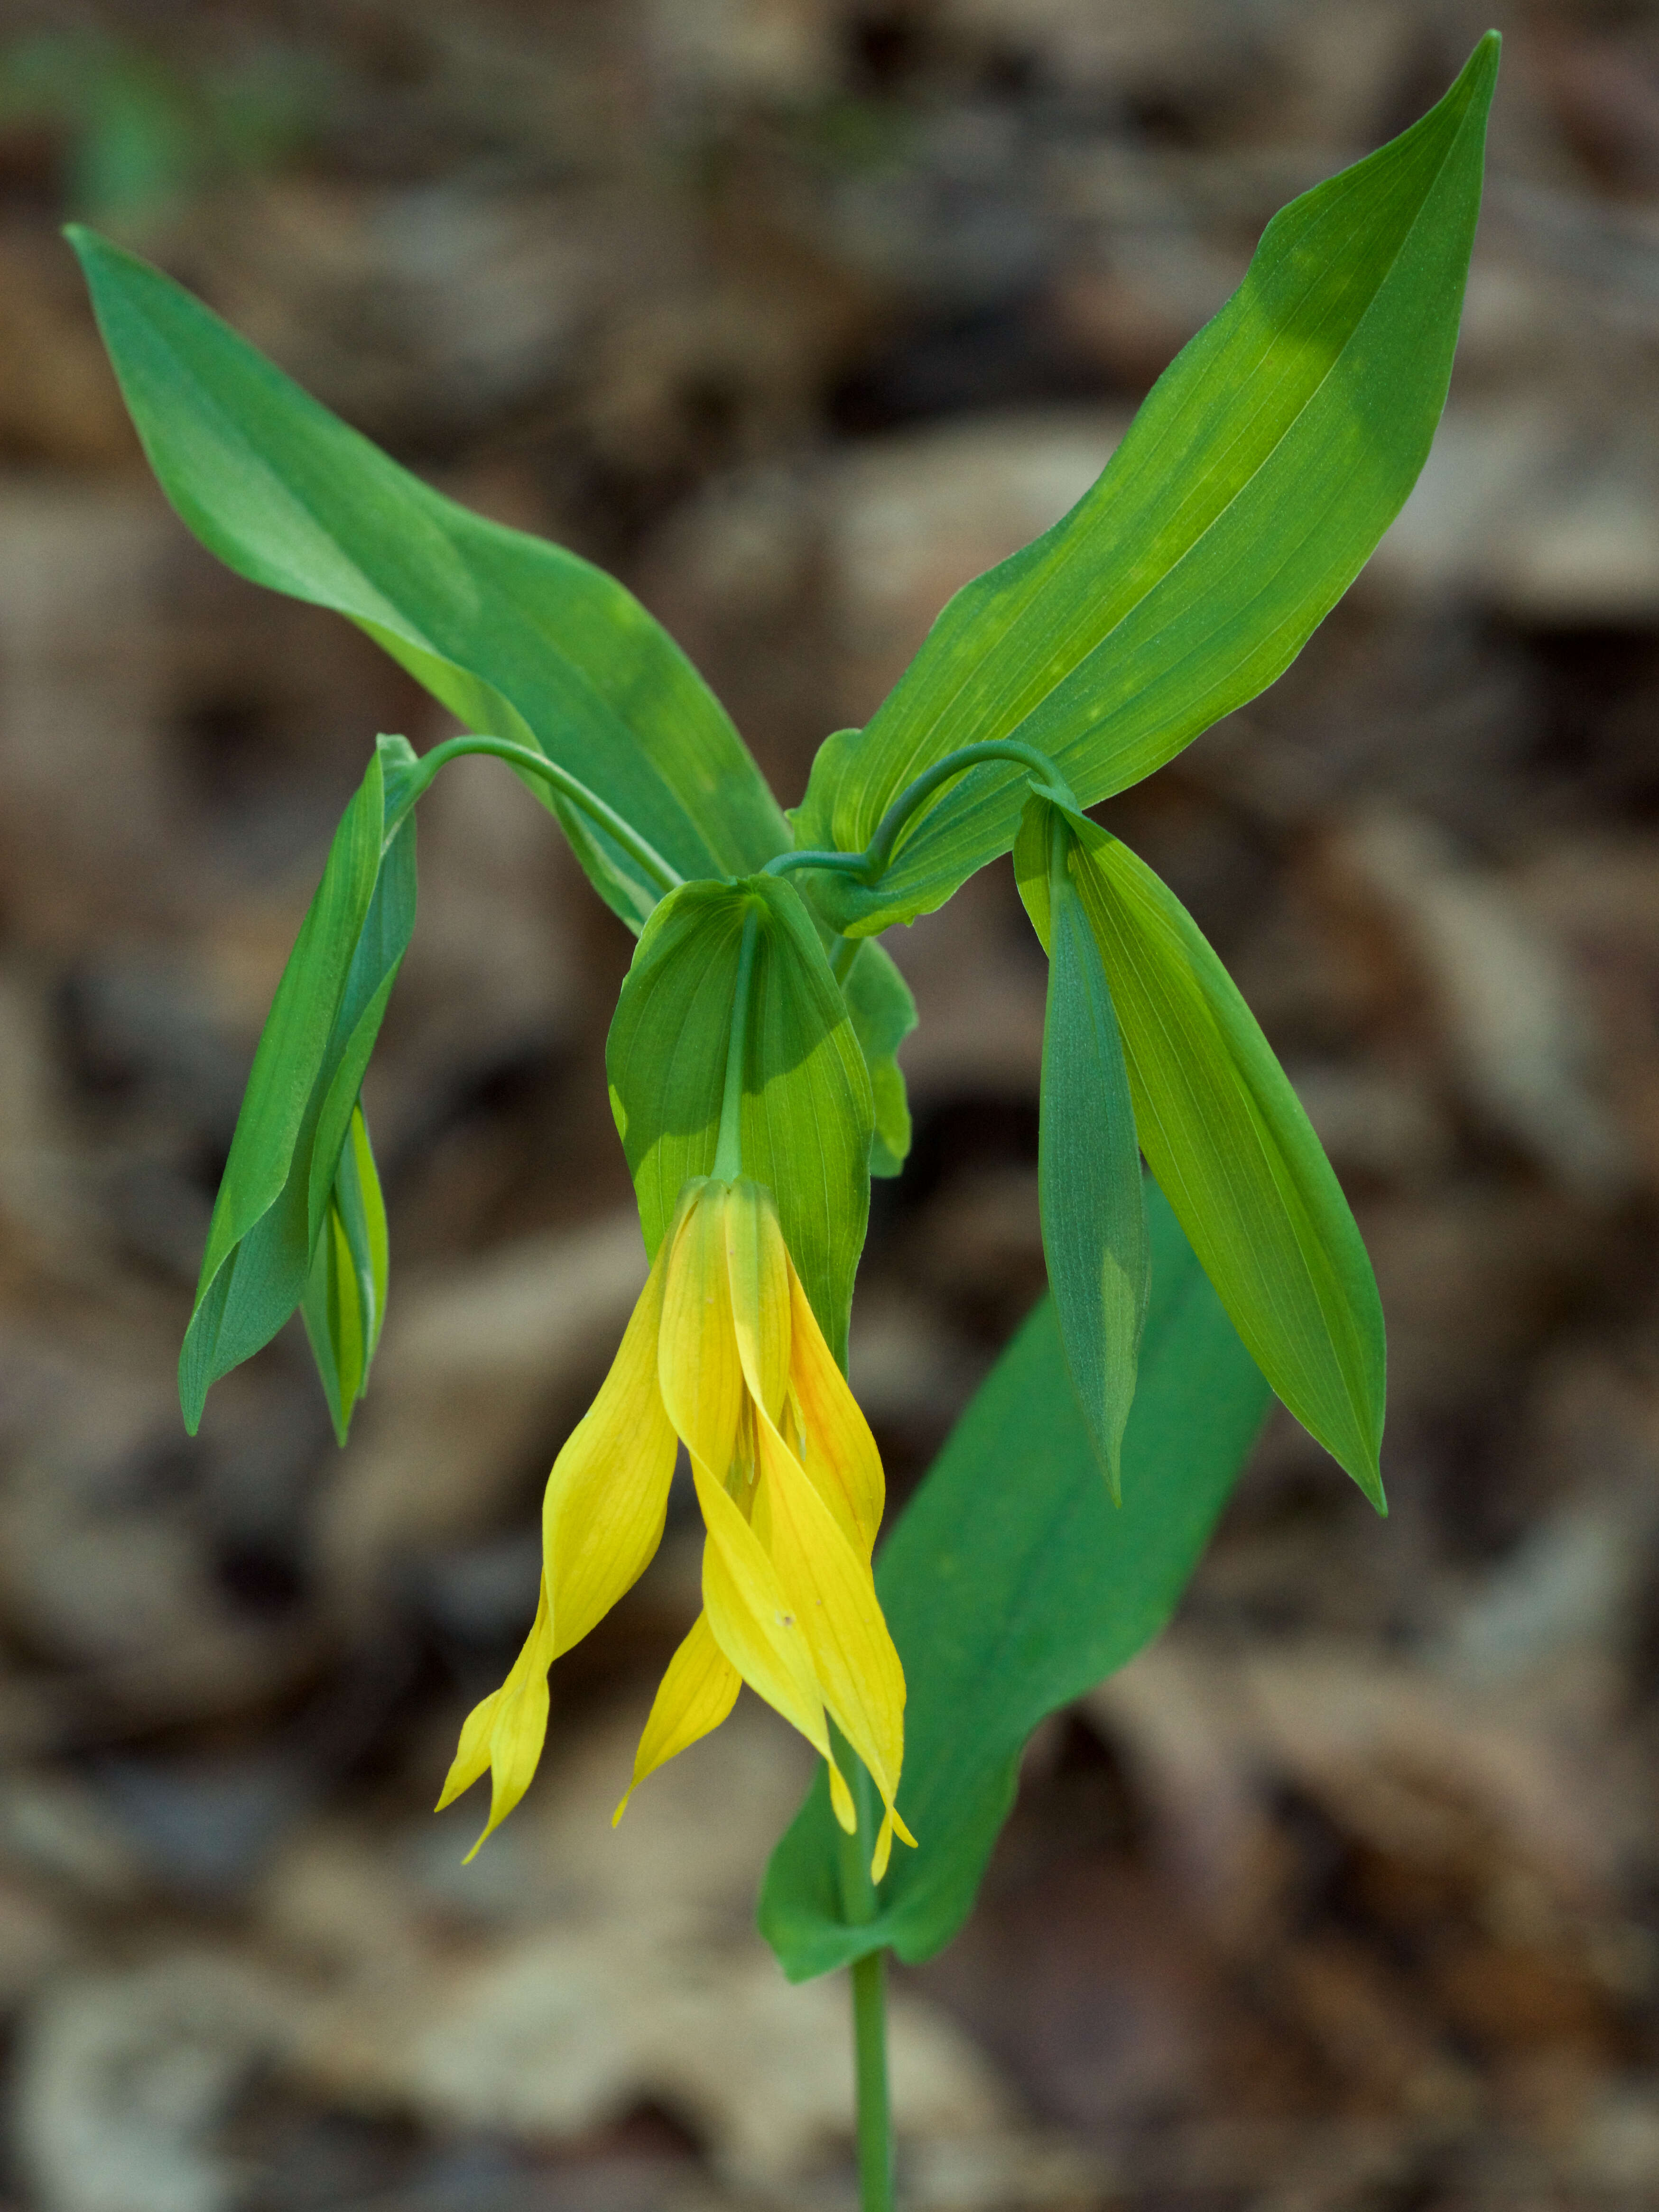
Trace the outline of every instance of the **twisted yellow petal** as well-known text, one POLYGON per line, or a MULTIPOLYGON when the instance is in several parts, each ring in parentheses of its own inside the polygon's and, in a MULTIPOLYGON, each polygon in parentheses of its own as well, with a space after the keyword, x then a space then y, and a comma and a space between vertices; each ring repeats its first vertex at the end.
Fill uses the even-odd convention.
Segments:
POLYGON ((467 1856, 468 1862, 523 1796, 534 1773, 544 1743, 549 1708, 547 1672, 554 1656, 545 1577, 532 1630, 503 1685, 476 1707, 463 1726, 458 1752, 436 1809, 442 1811, 488 1769, 491 1776, 491 1805, 487 1823, 467 1856))
POLYGON ((677 1447, 657 1384, 657 1346, 668 1254, 661 1252, 631 1318, 615 1359, 591 1407, 562 1448, 546 1484, 543 1516, 543 1571, 535 1621, 506 1681, 469 1715, 439 1805, 441 1810, 488 1771, 491 1778, 491 1811, 473 1853, 521 1799, 534 1777, 545 1741, 549 1708, 547 1672, 554 1658, 582 1638, 638 1577, 660 1542, 677 1447))
POLYGON ((669 1419, 691 1455, 723 1484, 735 1457, 747 1395, 732 1317, 724 1247, 724 1186, 704 1181, 688 1186, 659 1257, 667 1261, 658 1348, 658 1371, 662 1399, 669 1419))
POLYGON ((771 1192, 746 1179, 731 1186, 724 1205, 727 1290, 745 1382, 753 1399, 774 1424, 781 1419, 790 1376, 792 1322, 790 1296, 791 1269, 771 1192))
POLYGON ((660 1544, 677 1448, 675 1432, 664 1407, 656 1376, 666 1255, 661 1252, 629 1322, 613 1364, 591 1407, 558 1454, 547 1485, 543 1515, 545 1571, 551 1596, 554 1657, 581 1640, 637 1579, 660 1544))
POLYGON ((722 1723, 729 1713, 741 1686, 741 1675, 716 1643, 706 1613, 701 1613, 673 1656, 658 1690, 637 1753, 632 1779, 613 1817, 613 1826, 620 1820, 633 1791, 646 1777, 722 1723))
POLYGON ((839 1526, 833 1512, 770 1422, 758 1423, 758 1447, 769 1516, 769 1551, 779 1584, 802 1627, 820 1694, 836 1724, 870 1773, 887 1809, 875 1856, 884 1870, 894 1826, 910 1841, 894 1805, 902 1760, 905 1689, 902 1670, 877 1600, 868 1560, 839 1526))
POLYGON ((884 1476, 880 1457, 866 1420, 823 1337, 808 1300, 791 1263, 789 1268, 791 1316, 790 1394, 802 1438, 806 1474, 849 1538, 857 1544, 866 1562, 870 1559, 885 1504, 884 1476))
POLYGON ((705 1611, 715 1641, 744 1680, 808 1740, 826 1760, 832 1758, 823 1704, 803 1628, 759 1540, 723 1486, 715 1482, 698 1460, 692 1459, 693 1476, 708 1534, 704 1556, 703 1591, 705 1611))

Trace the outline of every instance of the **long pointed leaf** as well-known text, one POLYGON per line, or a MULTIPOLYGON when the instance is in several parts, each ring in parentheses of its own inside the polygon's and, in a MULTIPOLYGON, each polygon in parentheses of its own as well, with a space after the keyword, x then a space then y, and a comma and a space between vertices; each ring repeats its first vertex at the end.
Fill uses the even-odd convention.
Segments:
MULTIPOLYGON (((148 264, 77 226, 69 234, 86 274, 103 337, 150 463, 180 517, 221 560, 253 581, 342 613, 361 626, 471 728, 538 745, 595 789, 688 878, 753 871, 789 842, 780 810, 726 714, 674 642, 620 584, 563 548, 479 518, 421 483, 308 396, 190 294, 148 264)), ((554 807, 601 895, 637 929, 656 896, 617 848, 534 784, 537 796, 554 807)))
POLYGON ((1015 854, 1016 880, 1050 963, 1044 1036, 1040 1130, 1040 1199, 1046 1266, 1069 1373, 1114 1501, 1121 1498, 1120 1445, 1136 1388, 1137 1364, 1150 1285, 1150 1255, 1139 1148, 1122 1043, 1104 967, 1072 875, 1077 857, 1077 836, 1062 811, 1034 793, 1028 800, 1015 854))
POLYGON ((850 1925, 842 1915, 839 1834, 821 1773, 769 1866, 759 1908, 760 1928, 792 1980, 808 1978, 887 1945, 909 1962, 930 1957, 952 1938, 966 1918, 1014 1796, 1021 1751, 1038 1721, 1126 1662, 1167 1624, 1259 1429, 1267 1392, 1166 1206, 1154 1193, 1150 1207, 1154 1272, 1138 1391, 1124 1443, 1125 1504, 1112 1506, 1067 1376, 1052 1302, 1044 1300, 981 1388, 876 1559, 876 1586, 909 1685, 901 1807, 920 1847, 895 1855, 869 1924, 850 1925))
POLYGON ((269 1342, 305 1296, 368 1060, 415 920, 415 820, 400 811, 400 786, 414 759, 402 738, 381 738, 364 781, 341 818, 324 873, 281 979, 259 1044, 210 1227, 195 1305, 180 1354, 180 1388, 186 1425, 195 1432, 210 1384, 269 1342))
POLYGON ((1071 817, 1090 866, 1077 873, 1079 894, 1100 950, 1121 1029, 1141 1147, 1239 1332, 1282 1401, 1351 1475, 1381 1510, 1386 1510, 1378 1461, 1384 1411, 1385 1352, 1382 1316, 1369 1261, 1335 1176, 1295 1093, 1249 1010, 1194 921, 1160 878, 1121 843, 1085 817, 1071 817))
MULTIPOLYGON (((1438 106, 1396 140, 1284 208, 1268 226, 1241 289, 1162 376, 1093 490, 1050 532, 957 594, 869 727, 826 740, 795 824, 797 845, 862 850, 890 800, 923 770, 962 744, 1010 736, 1047 751, 1086 805, 1138 781, 1278 676, 1357 574, 1415 483, 1443 406, 1479 203, 1485 120, 1496 77, 1499 40, 1490 33, 1438 106)), ((930 910, 1015 839, 1026 772, 997 763, 977 767, 917 820, 881 885, 868 890, 844 875, 815 878, 812 895, 836 927, 859 933, 930 910)))

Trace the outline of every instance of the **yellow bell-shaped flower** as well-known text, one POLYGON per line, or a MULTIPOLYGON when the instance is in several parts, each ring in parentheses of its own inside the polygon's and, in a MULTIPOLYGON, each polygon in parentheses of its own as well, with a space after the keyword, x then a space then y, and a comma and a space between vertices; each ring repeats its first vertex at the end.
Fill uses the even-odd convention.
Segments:
POLYGON ((668 1665, 643 1733, 631 1786, 721 1723, 746 1680, 828 1760, 833 1807, 844 1830, 856 1831, 854 1801, 832 1752, 826 1716, 867 1767, 886 1807, 871 1864, 875 1880, 885 1872, 894 1834, 914 1842, 894 1805, 902 1764, 904 1679, 875 1590, 869 1560, 885 1499, 882 1468, 870 1431, 823 1337, 786 1248, 771 1191, 749 1180, 697 1179, 686 1185, 607 1378, 554 1463, 545 1498, 542 1589, 534 1628, 505 1682, 468 1716, 439 1809, 490 1771, 493 1794, 486 1837, 522 1797, 540 1756, 548 1715, 547 1671, 636 1582, 660 1541, 678 1440, 686 1443, 706 1530, 701 1615, 668 1665))

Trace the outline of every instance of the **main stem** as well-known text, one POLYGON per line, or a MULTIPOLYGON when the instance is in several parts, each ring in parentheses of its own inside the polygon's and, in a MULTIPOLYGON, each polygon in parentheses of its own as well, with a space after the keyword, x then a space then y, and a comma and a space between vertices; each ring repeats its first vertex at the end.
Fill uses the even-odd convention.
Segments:
MULTIPOLYGON (((886 1951, 879 1948, 856 1960, 851 1966, 854 2036, 857 2151, 862 2212, 894 2212, 894 2147, 887 2057, 886 2008, 886 1951)), ((875 1822, 870 1777, 838 1732, 833 1741, 839 1764, 850 1774, 857 1817, 856 1833, 839 1837, 839 1877, 844 1918, 851 1925, 866 1927, 879 1914, 879 1901, 870 1872, 871 1839, 875 1822)))
POLYGON ((876 1950, 857 1960, 851 1968, 853 2008, 857 2106, 857 2153, 862 2212, 894 2212, 894 2200, 893 2144, 887 2058, 885 1951, 876 1950))

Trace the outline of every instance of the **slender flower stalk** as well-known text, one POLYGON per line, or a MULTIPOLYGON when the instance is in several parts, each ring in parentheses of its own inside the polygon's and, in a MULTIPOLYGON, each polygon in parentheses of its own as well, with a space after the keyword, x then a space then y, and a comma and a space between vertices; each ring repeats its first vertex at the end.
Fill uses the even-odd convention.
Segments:
POLYGON ((784 851, 767 862, 763 872, 772 876, 803 869, 850 874, 875 887, 892 861, 901 835, 918 810, 948 784, 972 768, 993 762, 1014 762, 1036 772, 1043 782, 1031 786, 1058 804, 1077 810, 1077 800, 1052 759, 1037 748, 1019 740, 1003 738, 973 743, 950 752, 905 787, 885 811, 868 846, 857 852, 802 848, 784 851))
POLYGON ((492 1805, 480 1844, 525 1794, 541 1753, 548 1715, 547 1671, 636 1582, 660 1541, 678 1442, 686 1444, 705 1528, 702 1613, 669 1663, 647 1723, 619 1820, 635 1786, 727 1717, 743 1680, 791 1723, 828 1762, 833 1809, 846 1832, 857 1827, 853 1796, 831 1749, 830 1719, 867 1768, 885 1807, 870 1868, 880 1881, 895 1836, 914 1843, 894 1804, 902 1762, 905 1680, 875 1595, 869 1561, 884 1501, 883 1470, 869 1430, 823 1337, 786 1248, 771 1191, 742 1177, 688 1182, 605 1384, 554 1463, 544 1503, 544 1572, 535 1624, 506 1681, 468 1716, 439 1809, 490 1771, 492 1805))

